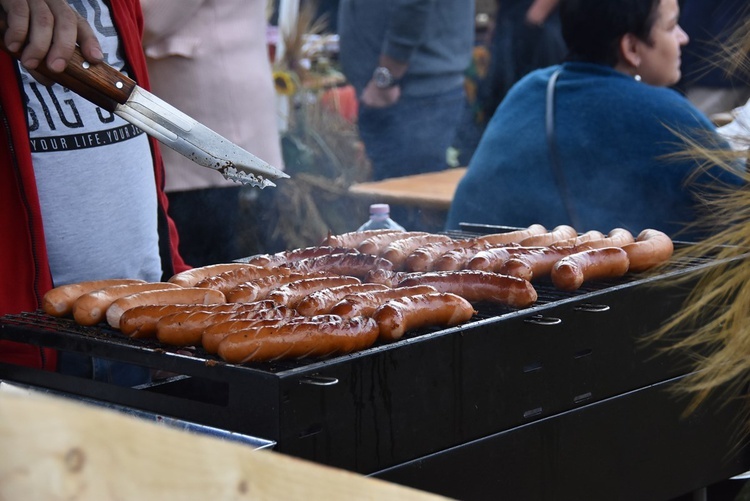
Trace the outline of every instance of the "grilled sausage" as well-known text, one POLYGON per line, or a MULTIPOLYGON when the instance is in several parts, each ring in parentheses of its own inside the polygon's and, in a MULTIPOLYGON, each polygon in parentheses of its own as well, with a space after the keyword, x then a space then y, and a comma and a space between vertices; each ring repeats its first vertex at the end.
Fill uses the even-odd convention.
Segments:
POLYGON ((495 271, 499 273, 525 279, 529 281, 543 277, 549 276, 554 265, 562 258, 580 250, 578 247, 541 247, 522 253, 517 254, 506 261, 498 268, 495 271))
POLYGON ((637 237, 635 242, 622 247, 627 254, 630 262, 629 271, 637 272, 641 272, 668 261, 674 252, 674 245, 670 237, 663 232, 653 229, 644 229, 637 237))
POLYGON ((532 305, 537 299, 537 292, 529 281, 522 279, 490 272, 470 270, 449 272, 430 272, 404 279, 399 283, 399 287, 419 285, 429 285, 436 288, 440 292, 456 294, 471 302, 491 302, 517 308, 523 308, 532 305))
POLYGON ((452 241, 452 239, 446 235, 432 234, 421 235, 413 236, 393 242, 384 248, 380 256, 385 259, 391 262, 393 270, 399 270, 403 269, 407 258, 416 249, 423 245, 431 243, 452 241))
POLYGON ((379 338, 384 341, 393 341, 401 338, 406 331, 432 326, 451 327, 467 321, 476 313, 471 304, 464 298, 452 293, 429 293, 389 300, 375 311, 372 318, 377 322, 379 329, 379 338))
POLYGON ((221 303, 216 305, 194 304, 152 304, 137 306, 124 311, 120 319, 120 330, 123 334, 133 338, 154 338, 156 335, 157 324, 160 319, 168 315, 181 312, 187 313, 197 311, 205 311, 209 306, 214 311, 230 311, 245 306, 239 303, 221 303))
POLYGON ((363 254, 380 255, 387 246, 396 241, 414 236, 427 235, 427 232, 413 232, 402 232, 386 233, 373 236, 363 241, 357 246, 357 250, 363 254))
POLYGON ((256 361, 269 361, 285 358, 301 358, 311 356, 316 357, 347 353, 368 348, 377 341, 379 330, 377 323, 371 318, 361 317, 346 319, 333 315, 316 316, 300 321, 291 321, 278 326, 255 327, 228 335, 219 345, 218 353, 221 358, 230 363, 242 363, 256 361))
POLYGON ((244 267, 230 270, 202 279, 193 286, 198 287, 209 288, 219 290, 225 294, 238 285, 258 278, 276 275, 287 275, 291 274, 291 270, 285 267, 266 268, 252 265, 248 265, 244 267))
POLYGON ((339 246, 312 246, 312 247, 283 251, 273 254, 262 254, 248 258, 242 261, 247 263, 267 267, 273 267, 280 266, 295 262, 304 259, 332 254, 349 253, 358 253, 357 249, 339 246))
POLYGON ((525 247, 536 246, 548 246, 558 241, 570 238, 574 238, 577 237, 577 233, 575 229, 567 225, 559 225, 549 232, 529 237, 520 241, 520 245, 525 247))
POLYGON ((112 328, 119 328, 120 318, 125 310, 138 306, 151 304, 155 305, 164 304, 196 304, 200 303, 207 304, 225 303, 225 297, 223 293, 217 290, 211 289, 191 287, 183 287, 175 289, 156 290, 137 293, 122 297, 113 302, 111 306, 107 309, 106 316, 107 321, 112 328))
MULTIPOLYGON (((634 237, 628 230, 621 228, 612 229, 605 238, 591 239, 586 242, 584 242, 580 245, 590 249, 608 247, 621 247, 635 241, 634 237)), ((565 241, 557 242, 552 246, 565 246, 565 241)))
POLYGON ((84 294, 96 290, 115 285, 119 285, 139 283, 147 283, 143 280, 135 279, 105 279, 99 280, 85 281, 63 285, 51 289, 45 293, 42 299, 42 308, 44 312, 52 316, 61 317, 68 315, 72 312, 73 305, 78 298, 84 294))
POLYGON ((517 245, 513 246, 507 246, 493 247, 476 253, 466 264, 466 269, 475 270, 496 272, 508 260, 517 255, 527 253, 545 248, 546 247, 523 247, 517 245))
POLYGON ((364 278, 364 282, 380 284, 390 287, 396 287, 401 280, 412 274, 408 272, 395 272, 390 270, 380 269, 375 269, 369 271, 364 278))
MULTIPOLYGON (((263 309, 259 308, 253 308, 250 302, 251 307, 224 311, 219 308, 213 309, 212 308, 188 312, 178 312, 164 317, 159 320, 156 327, 156 336, 159 341, 165 344, 175 346, 193 346, 202 344, 202 336, 205 330, 212 325, 231 320, 243 320, 284 319, 297 315, 292 309, 285 307, 276 307, 263 309)), ((212 305, 221 307, 225 305, 212 305)))
POLYGON ((601 232, 596 230, 590 230, 578 236, 561 240, 555 242, 550 246, 567 247, 574 247, 607 238, 607 236, 601 232))
POLYGON ((339 315, 345 318, 349 318, 357 316, 372 316, 376 309, 389 300, 421 294, 434 293, 438 291, 434 287, 426 285, 401 287, 365 292, 361 292, 348 295, 331 308, 330 313, 339 315))
POLYGON ((493 246, 502 245, 513 243, 518 243, 530 237, 547 233, 548 231, 545 227, 539 224, 532 224, 527 228, 508 232, 485 235, 477 237, 477 240, 493 246))
POLYGON ((323 271, 333 274, 352 276, 363 278, 370 270, 377 269, 392 269, 392 263, 385 259, 369 254, 353 254, 334 254, 305 259, 289 264, 291 270, 302 273, 309 273, 323 271))
POLYGON ((78 324, 87 326, 96 324, 103 321, 107 310, 113 302, 120 298, 132 294, 152 290, 162 290, 166 289, 181 288, 177 284, 166 282, 148 282, 142 283, 113 285, 81 295, 75 302, 72 310, 74 319, 78 324))
POLYGON ((356 249, 362 242, 372 237, 392 233, 403 232, 403 230, 391 229, 381 229, 377 230, 355 231, 337 235, 329 235, 321 244, 325 246, 342 247, 356 249))
POLYGON ((259 311, 245 318, 230 319, 214 323, 208 326, 202 331, 201 338, 201 343, 205 351, 211 354, 216 354, 221 341, 230 334, 254 327, 269 325, 280 325, 296 319, 297 320, 307 318, 297 315, 294 309, 283 306, 277 306, 270 309, 259 311))
POLYGON ((350 276, 333 276, 331 277, 325 277, 304 279, 286 284, 273 291, 268 295, 268 299, 273 301, 279 305, 285 305, 292 308, 296 308, 298 303, 306 296, 313 292, 331 287, 346 285, 360 284, 362 282, 358 278, 350 276))
POLYGON ((306 296, 297 304, 296 309, 299 314, 305 316, 315 316, 329 313, 332 307, 346 296, 350 294, 374 291, 391 290, 388 286, 380 284, 370 283, 346 285, 332 287, 316 291, 306 296))
POLYGON ((306 278, 315 278, 327 276, 335 276, 327 272, 318 272, 304 273, 292 272, 288 275, 270 275, 266 277, 261 277, 238 285, 226 293, 227 302, 240 302, 245 303, 258 301, 266 299, 268 294, 282 285, 306 278))
MULTIPOLYGON (((469 262, 476 254, 493 246, 485 242, 477 240, 476 245, 455 249, 447 252, 434 261, 432 271, 456 271, 467 268, 469 262)), ((502 248, 506 245, 500 245, 502 248)))
POLYGON ((406 271, 415 272, 420 272, 431 271, 433 266, 434 261, 447 252, 457 249, 469 247, 473 245, 477 245, 477 240, 473 238, 468 239, 454 239, 426 244, 414 250, 407 258, 404 265, 406 271))
POLYGON ((551 278, 554 285, 561 290, 570 291, 577 290, 585 281, 607 278, 614 278, 622 276, 629 270, 629 260, 626 251, 618 247, 606 247, 598 249, 590 249, 575 253, 560 259, 554 266, 551 273, 551 278))
POLYGON ((190 269, 176 274, 169 278, 168 281, 186 287, 192 287, 197 283, 206 278, 234 269, 245 268, 250 265, 243 263, 219 263, 190 269))

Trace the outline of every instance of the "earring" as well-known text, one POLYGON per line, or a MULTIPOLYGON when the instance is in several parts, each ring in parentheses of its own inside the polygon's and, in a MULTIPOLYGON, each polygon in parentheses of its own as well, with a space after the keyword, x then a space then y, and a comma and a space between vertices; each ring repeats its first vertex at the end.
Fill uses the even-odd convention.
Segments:
POLYGON ((634 77, 635 81, 640 82, 642 81, 642 77, 638 74, 634 75, 634 77))

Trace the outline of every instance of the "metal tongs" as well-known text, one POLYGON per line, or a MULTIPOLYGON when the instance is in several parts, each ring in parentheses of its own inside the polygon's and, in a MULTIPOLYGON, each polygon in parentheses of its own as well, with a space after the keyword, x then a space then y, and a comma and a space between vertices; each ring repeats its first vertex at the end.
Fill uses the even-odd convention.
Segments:
MULTIPOLYGON (((289 178, 289 176, 215 132, 156 96, 140 87, 131 79, 105 63, 93 64, 85 61, 77 46, 72 58, 64 72, 58 73, 50 71, 44 62, 35 70, 47 78, 69 89, 100 107, 117 115, 139 128, 165 145, 200 165, 217 170, 226 178, 241 183, 259 187, 276 186, 270 179, 289 178)), ((19 60, 22 53, 9 51, 5 45, 4 38, 7 24, 5 12, 0 8, 0 48, 19 60)))

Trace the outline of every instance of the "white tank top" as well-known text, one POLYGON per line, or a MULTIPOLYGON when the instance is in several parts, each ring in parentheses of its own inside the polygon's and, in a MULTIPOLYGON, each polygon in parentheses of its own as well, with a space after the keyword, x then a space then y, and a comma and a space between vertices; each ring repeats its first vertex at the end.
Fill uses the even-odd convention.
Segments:
MULTIPOLYGON (((85 280, 125 277, 156 281, 162 277, 158 247, 157 218, 157 197, 151 152, 146 134, 115 115, 96 106, 60 85, 46 87, 38 83, 21 67, 23 87, 27 102, 27 115, 33 163, 41 206, 49 261, 54 284, 58 285, 85 280)), ((99 0, 69 0, 70 4, 86 18, 97 33, 106 61, 119 70, 123 70, 124 62, 119 51, 119 42, 108 8, 99 0)))

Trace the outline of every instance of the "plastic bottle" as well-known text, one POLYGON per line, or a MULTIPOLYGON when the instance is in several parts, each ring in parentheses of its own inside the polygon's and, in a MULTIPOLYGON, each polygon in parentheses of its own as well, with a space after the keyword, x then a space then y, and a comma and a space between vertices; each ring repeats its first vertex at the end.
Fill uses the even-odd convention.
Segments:
POLYGON ((372 204, 370 207, 370 217, 368 221, 359 227, 357 231, 361 231, 381 229, 393 229, 405 231, 404 227, 401 226, 390 218, 390 208, 388 204, 372 204))

